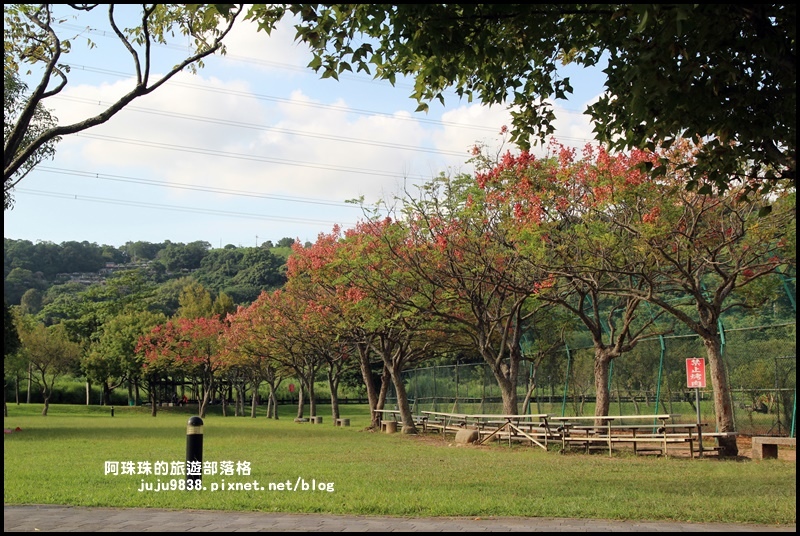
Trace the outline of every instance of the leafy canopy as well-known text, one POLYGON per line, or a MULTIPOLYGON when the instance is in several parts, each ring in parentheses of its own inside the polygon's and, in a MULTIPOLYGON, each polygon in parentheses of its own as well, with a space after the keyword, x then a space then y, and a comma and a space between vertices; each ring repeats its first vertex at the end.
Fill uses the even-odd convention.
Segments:
MULTIPOLYGON (((416 84, 411 95, 425 111, 432 100, 444 101, 444 90, 453 89, 460 98, 479 98, 484 104, 510 104, 513 121, 512 140, 525 150, 553 133, 556 118, 552 100, 566 99, 573 89, 569 78, 561 75, 560 66, 572 64, 582 67, 605 66, 605 93, 585 111, 594 120, 596 139, 614 150, 667 148, 675 139, 688 139, 702 148, 689 168, 687 187, 704 193, 723 192, 732 184, 746 183, 750 191, 769 191, 778 181, 794 183, 796 170, 796 4, 294 4, 283 6, 297 17, 297 39, 311 46, 314 56, 309 67, 332 79, 347 71, 365 72, 394 83, 400 76, 413 76, 416 84)), ((267 23, 275 17, 276 7, 257 4, 246 16, 267 23)), ((663 161, 655 175, 663 171, 663 161)))

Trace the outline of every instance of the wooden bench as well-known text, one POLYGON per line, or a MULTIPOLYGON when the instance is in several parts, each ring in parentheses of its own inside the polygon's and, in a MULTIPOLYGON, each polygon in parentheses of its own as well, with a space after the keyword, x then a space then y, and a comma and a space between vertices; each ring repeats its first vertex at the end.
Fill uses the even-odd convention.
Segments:
POLYGON ((790 437, 777 437, 761 436, 761 437, 752 437, 752 458, 757 460, 773 458, 774 459, 778 457, 778 445, 796 447, 796 438, 790 437))
MULTIPOLYGON (((569 445, 576 444, 584 447, 587 453, 592 450, 607 450, 611 456, 614 444, 632 444, 635 453, 647 450, 657 450, 667 456, 667 444, 688 443, 693 454, 693 443, 698 438, 690 433, 684 434, 668 434, 667 421, 680 416, 660 413, 659 415, 595 416, 553 417, 553 421, 560 423, 556 431, 560 433, 563 453, 569 445), (639 444, 658 444, 658 447, 640 448, 639 444), (629 424, 625 421, 639 421, 635 424, 629 424), (579 424, 583 422, 591 424, 579 424)), ((690 428, 695 425, 685 425, 690 428)))
POLYGON ((456 433, 460 430, 466 428, 466 414, 455 414, 440 412, 422 411, 421 423, 425 432, 434 431, 441 433, 444 439, 446 433, 456 433))

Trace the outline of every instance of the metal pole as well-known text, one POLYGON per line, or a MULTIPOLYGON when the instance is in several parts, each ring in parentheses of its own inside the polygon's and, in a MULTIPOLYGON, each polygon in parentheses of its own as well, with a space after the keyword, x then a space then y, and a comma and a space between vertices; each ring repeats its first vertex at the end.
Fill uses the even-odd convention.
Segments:
MULTIPOLYGON (((663 335, 659 335, 660 350, 659 369, 658 368, 655 408, 654 410, 656 415, 659 413, 659 409, 661 389, 664 366, 665 348, 665 344, 663 335)), ((654 416, 653 424, 655 429, 657 426, 657 420, 654 416)))
POLYGON ((700 403, 700 399, 699 388, 695 388, 696 396, 696 404, 697 424, 700 425, 701 423, 701 416, 700 403))
POLYGON ((565 348, 567 355, 567 367, 565 379, 564 391, 562 399, 561 417, 565 416, 566 403, 568 390, 570 369, 571 361, 571 356, 569 348, 565 341, 565 348))

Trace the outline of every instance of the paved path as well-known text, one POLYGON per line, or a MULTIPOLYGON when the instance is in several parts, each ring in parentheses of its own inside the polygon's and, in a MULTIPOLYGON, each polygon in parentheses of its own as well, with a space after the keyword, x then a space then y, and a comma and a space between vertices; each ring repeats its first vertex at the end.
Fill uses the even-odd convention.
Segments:
POLYGON ((680 532, 796 532, 796 526, 743 525, 739 524, 710 523, 633 522, 583 519, 537 518, 402 518, 305 514, 290 514, 142 509, 92 508, 44 505, 40 506, 12 506, 4 505, 4 532, 192 532, 407 532, 680 532))

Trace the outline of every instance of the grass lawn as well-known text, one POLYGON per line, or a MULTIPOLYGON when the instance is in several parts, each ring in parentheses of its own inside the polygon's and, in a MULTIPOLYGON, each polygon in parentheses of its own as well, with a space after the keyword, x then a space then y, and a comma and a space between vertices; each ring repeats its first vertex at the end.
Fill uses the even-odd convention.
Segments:
POLYGON ((407 516, 528 516, 780 524, 796 523, 796 463, 779 460, 665 458, 618 453, 612 455, 547 452, 527 446, 453 446, 452 442, 368 431, 368 407, 343 405, 342 416, 351 419, 351 427, 333 427, 328 405, 318 409, 324 424, 293 423, 294 408, 284 406, 279 421, 266 419, 262 407, 258 418, 209 415, 204 421, 203 459, 216 473, 202 476, 204 490, 184 491, 168 489, 185 483, 185 476, 141 472, 186 460, 186 423, 196 408, 163 408, 154 419, 146 408, 117 407, 112 418, 109 407, 52 405, 48 417, 41 417, 41 405, 9 405, 4 427, 22 431, 4 435, 4 503, 163 508, 407 516))

